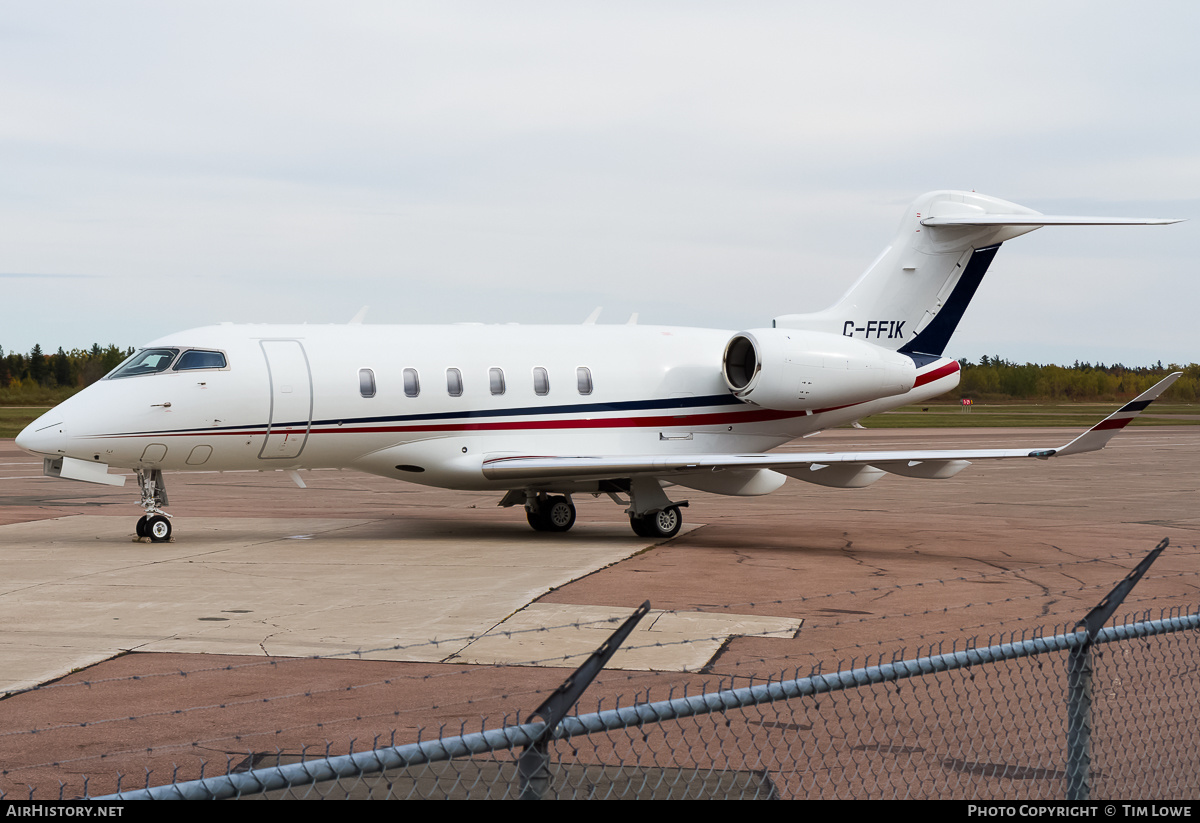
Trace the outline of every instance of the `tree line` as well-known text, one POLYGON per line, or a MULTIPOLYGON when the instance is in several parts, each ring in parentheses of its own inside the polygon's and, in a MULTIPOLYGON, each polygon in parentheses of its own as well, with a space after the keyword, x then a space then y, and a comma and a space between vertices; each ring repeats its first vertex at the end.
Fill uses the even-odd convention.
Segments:
POLYGON ((1187 366, 1157 363, 1147 367, 1131 367, 1118 363, 1109 365, 1076 361, 1072 366, 1010 362, 999 356, 983 356, 977 364, 960 359, 961 379, 958 388, 944 397, 955 399, 968 398, 978 402, 1028 401, 1065 402, 1101 401, 1108 402, 1127 400, 1148 389, 1166 375, 1176 371, 1185 372, 1161 399, 1168 402, 1196 402, 1200 397, 1200 364, 1193 363, 1187 366))
POLYGON ((34 403, 57 402, 100 379, 133 353, 134 347, 124 349, 111 344, 104 348, 95 343, 89 350, 73 349, 69 353, 60 346, 55 354, 46 354, 38 343, 29 353, 7 352, 0 346, 0 402, 17 403, 34 403))

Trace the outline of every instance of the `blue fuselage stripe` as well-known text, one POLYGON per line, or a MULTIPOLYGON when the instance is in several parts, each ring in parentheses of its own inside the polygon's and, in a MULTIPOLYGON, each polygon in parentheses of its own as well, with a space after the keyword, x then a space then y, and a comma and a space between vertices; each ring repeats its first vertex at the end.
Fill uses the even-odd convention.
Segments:
POLYGON ((733 395, 713 395, 711 396, 673 398, 654 400, 572 404, 496 409, 477 409, 454 412, 325 419, 309 421, 277 421, 270 424, 258 424, 165 430, 141 434, 178 434, 192 432, 214 433, 260 429, 265 432, 270 428, 375 425, 530 416, 549 416, 680 409, 690 409, 720 406, 739 406, 744 404, 733 395))

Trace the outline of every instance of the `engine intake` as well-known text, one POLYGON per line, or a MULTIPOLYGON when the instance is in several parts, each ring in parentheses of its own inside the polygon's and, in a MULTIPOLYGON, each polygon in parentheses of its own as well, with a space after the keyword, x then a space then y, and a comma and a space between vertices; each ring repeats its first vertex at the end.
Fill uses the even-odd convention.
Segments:
POLYGON ((812 410, 844 406, 902 394, 914 388, 916 366, 909 357, 860 340, 822 332, 784 329, 757 329, 738 333, 728 342, 723 357, 722 372, 729 391, 745 402, 776 410, 812 410))

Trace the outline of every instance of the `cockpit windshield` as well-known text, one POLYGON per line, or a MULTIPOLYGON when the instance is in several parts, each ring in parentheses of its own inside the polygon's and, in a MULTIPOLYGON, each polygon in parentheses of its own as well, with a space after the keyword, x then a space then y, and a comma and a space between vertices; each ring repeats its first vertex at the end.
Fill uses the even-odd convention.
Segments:
POLYGON ((138 351, 109 375, 109 379, 114 379, 161 372, 167 369, 178 353, 178 349, 170 348, 152 348, 138 351))
POLYGON ((227 369, 226 355, 220 351, 193 349, 184 350, 181 355, 179 348, 152 348, 138 351, 111 373, 107 379, 115 379, 148 374, 164 373, 169 369, 173 371, 215 369, 227 369))
POLYGON ((220 351, 190 350, 184 352, 174 367, 175 371, 202 369, 223 369, 227 366, 225 355, 220 351))

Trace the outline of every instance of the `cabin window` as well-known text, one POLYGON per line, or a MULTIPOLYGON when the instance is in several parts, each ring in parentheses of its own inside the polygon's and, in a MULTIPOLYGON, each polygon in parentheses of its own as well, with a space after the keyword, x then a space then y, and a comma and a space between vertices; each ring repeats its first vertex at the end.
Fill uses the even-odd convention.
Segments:
POLYGON ((175 371, 203 369, 223 369, 227 366, 225 355, 221 352, 216 351, 188 350, 183 353, 174 367, 175 371))
POLYGON ((178 349, 170 348, 156 348, 138 351, 124 363, 111 373, 110 379, 114 379, 140 375, 158 373, 166 370, 178 353, 178 349))
POLYGON ((579 367, 577 370, 577 385, 579 394, 584 395, 591 395, 593 387, 590 369, 586 367, 579 367))
POLYGON ((365 398, 375 397, 376 389, 375 377, 372 369, 363 368, 359 370, 360 394, 365 398))
POLYGON ((457 397, 463 395, 463 384, 460 370, 456 368, 450 368, 446 370, 447 384, 447 390, 450 396, 457 397))
POLYGON ((491 368, 489 371, 489 384, 491 395, 503 395, 505 392, 505 382, 503 370, 500 368, 491 368))
POLYGON ((417 397, 420 392, 419 378, 417 370, 412 368, 405 368, 403 371, 403 385, 405 395, 409 397, 417 397))
POLYGON ((546 369, 542 367, 536 367, 533 369, 534 387, 535 393, 540 396, 544 396, 548 394, 549 390, 549 384, 548 373, 546 369))

